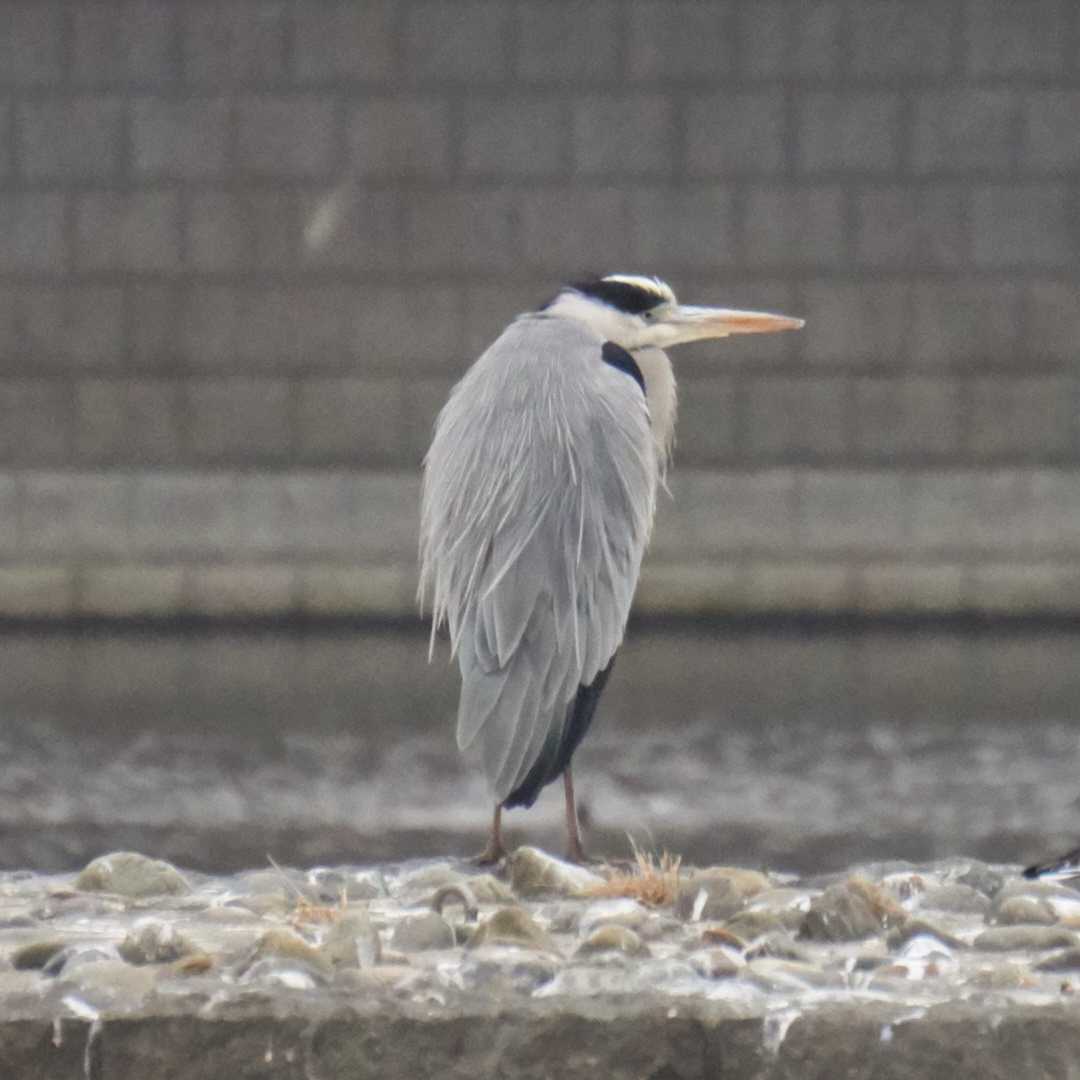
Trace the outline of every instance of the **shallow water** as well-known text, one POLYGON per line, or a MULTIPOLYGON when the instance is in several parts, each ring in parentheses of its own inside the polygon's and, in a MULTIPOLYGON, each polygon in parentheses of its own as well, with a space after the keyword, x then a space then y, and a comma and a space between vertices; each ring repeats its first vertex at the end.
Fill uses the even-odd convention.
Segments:
MULTIPOLYGON (((1080 841, 1080 631, 1066 626, 854 626, 838 624, 714 624, 636 625, 620 656, 593 731, 574 761, 591 848, 612 856, 627 852, 627 837, 704 862, 733 862, 808 873, 881 858, 927 859, 965 853, 996 862, 1027 861, 1080 841)), ((9 631, 0 636, 0 866, 51 869, 73 868, 106 849, 133 848, 213 871, 263 864, 268 854, 283 863, 352 862, 478 849, 490 814, 483 784, 458 757, 452 738, 457 679, 443 649, 429 667, 423 627, 332 627, 9 631)), ((552 786, 531 811, 509 814, 510 840, 561 847, 561 791, 552 786)))

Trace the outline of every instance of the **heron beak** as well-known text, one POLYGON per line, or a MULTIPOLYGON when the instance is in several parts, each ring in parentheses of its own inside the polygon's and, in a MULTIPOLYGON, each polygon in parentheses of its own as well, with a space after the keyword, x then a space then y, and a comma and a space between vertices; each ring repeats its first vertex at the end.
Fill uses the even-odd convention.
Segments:
POLYGON ((771 333, 801 329, 804 325, 803 319, 770 313, 681 305, 671 313, 667 320, 677 335, 678 343, 723 337, 736 334, 771 333))

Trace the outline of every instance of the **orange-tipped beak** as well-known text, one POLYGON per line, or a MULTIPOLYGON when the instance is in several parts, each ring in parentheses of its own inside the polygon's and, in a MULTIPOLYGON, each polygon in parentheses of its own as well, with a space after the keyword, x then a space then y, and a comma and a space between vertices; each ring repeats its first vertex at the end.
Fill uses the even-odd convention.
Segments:
POLYGON ((770 333, 801 329, 804 325, 803 319, 770 313, 680 305, 666 319, 676 332, 679 343, 727 336, 735 334, 770 333))

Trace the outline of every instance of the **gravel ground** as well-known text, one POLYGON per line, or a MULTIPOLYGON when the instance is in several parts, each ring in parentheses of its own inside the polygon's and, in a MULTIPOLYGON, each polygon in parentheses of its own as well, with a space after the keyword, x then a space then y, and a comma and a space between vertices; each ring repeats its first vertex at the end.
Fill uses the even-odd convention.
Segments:
POLYGON ((926 864, 867 864, 825 876, 799 877, 730 866, 680 867, 644 876, 633 865, 572 867, 533 848, 519 848, 502 865, 485 872, 461 861, 431 860, 299 870, 275 866, 223 876, 199 874, 133 853, 114 852, 69 875, 8 872, 0 876, 0 1054, 6 1074, 26 1078, 59 1076, 262 1077, 537 1077, 1036 1076, 1067 1075, 1080 1051, 1080 893, 1065 884, 1026 881, 1015 868, 958 858, 926 864))

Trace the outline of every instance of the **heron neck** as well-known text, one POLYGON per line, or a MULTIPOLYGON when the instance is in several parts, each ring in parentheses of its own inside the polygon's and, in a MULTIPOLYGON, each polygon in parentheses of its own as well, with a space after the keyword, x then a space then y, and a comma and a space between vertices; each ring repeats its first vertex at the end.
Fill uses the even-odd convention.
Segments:
POLYGON ((657 457, 662 472, 666 469, 671 457, 673 447, 677 409, 677 389, 672 365, 666 353, 656 347, 645 347, 632 352, 645 380, 646 397, 648 402, 657 457))

